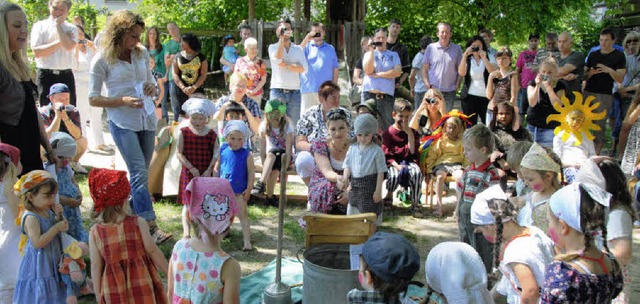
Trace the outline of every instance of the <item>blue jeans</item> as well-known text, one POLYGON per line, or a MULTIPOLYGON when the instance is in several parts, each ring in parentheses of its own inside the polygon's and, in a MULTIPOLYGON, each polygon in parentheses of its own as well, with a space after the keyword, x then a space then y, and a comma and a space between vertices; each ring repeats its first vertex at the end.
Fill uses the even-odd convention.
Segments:
POLYGON ((169 90, 170 90, 170 86, 169 82, 165 82, 163 86, 164 86, 164 94, 163 98, 161 102, 162 113, 162 117, 167 123, 168 121, 168 104, 170 95, 169 90))
POLYGON ((127 166, 129 172, 132 200, 132 206, 134 213, 148 221, 151 221, 156 219, 148 189, 148 169, 154 148, 155 135, 155 131, 134 131, 127 129, 120 128, 112 122, 109 122, 109 128, 115 143, 123 158, 127 166))
POLYGON ((532 136, 534 141, 540 145, 547 148, 552 148, 553 144, 554 133, 554 129, 552 127, 551 129, 539 128, 531 125, 527 125, 527 129, 528 129, 532 136))
POLYGON ((520 88, 518 92, 517 100, 519 109, 519 115, 526 115, 527 111, 529 107, 527 92, 527 88, 520 88))
POLYGON ((179 118, 180 110, 180 105, 178 100, 177 93, 178 88, 173 80, 171 80, 169 85, 170 101, 171 108, 173 112, 174 116, 174 121, 177 122, 179 118))
POLYGON ((301 114, 301 97, 300 90, 289 90, 274 88, 270 89, 270 99, 278 99, 287 104, 286 114, 290 118, 295 126, 300 118, 301 114))
POLYGON ((425 92, 414 92, 414 110, 418 108, 421 104, 425 94, 426 94, 426 90, 425 92))
POLYGON ((454 102, 456 98, 456 92, 454 91, 450 91, 452 92, 440 92, 442 93, 445 100, 445 105, 447 113, 454 109, 454 102))

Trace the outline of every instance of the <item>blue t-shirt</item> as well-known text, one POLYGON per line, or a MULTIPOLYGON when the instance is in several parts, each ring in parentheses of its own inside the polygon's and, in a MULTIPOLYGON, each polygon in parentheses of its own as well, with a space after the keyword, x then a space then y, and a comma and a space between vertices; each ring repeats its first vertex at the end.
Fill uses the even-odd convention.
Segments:
POLYGON ((230 62, 235 64, 239 56, 236 52, 236 48, 233 46, 225 46, 223 49, 223 53, 224 59, 230 62))
MULTIPOLYGON (((386 50, 382 52, 375 50, 374 53, 374 72, 383 72, 393 70, 395 66, 400 66, 401 62, 397 52, 386 50)), ((381 91, 389 95, 394 96, 395 86, 395 78, 387 78, 371 77, 365 74, 363 82, 363 91, 366 92, 373 90, 381 91)))
POLYGON ((244 147, 234 151, 230 148, 228 143, 224 142, 220 148, 220 177, 229 180, 235 194, 240 194, 246 190, 248 185, 247 164, 247 157, 250 157, 250 151, 244 147))
POLYGON ((304 51, 308 66, 307 73, 300 73, 301 89, 301 93, 314 93, 318 92, 320 85, 324 82, 333 80, 333 71, 338 68, 338 59, 334 47, 326 42, 319 46, 314 43, 310 42, 305 47, 304 51))

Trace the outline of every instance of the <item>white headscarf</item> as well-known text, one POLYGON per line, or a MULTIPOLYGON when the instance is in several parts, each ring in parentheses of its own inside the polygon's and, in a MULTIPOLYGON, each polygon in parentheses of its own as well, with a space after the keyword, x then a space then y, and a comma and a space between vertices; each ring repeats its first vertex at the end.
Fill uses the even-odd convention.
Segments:
MULTIPOLYGON (((500 185, 495 185, 488 188, 484 191, 477 195, 472 205, 471 210, 471 222, 476 225, 486 225, 495 224, 495 219, 490 210, 488 204, 489 200, 494 199, 508 200, 506 193, 502 189, 500 185)), ((503 221, 512 220, 517 221, 516 219, 508 218, 504 218, 503 221)))
POLYGON ((578 187, 582 186, 584 188, 594 201, 608 208, 612 195, 595 184, 574 182, 573 184, 564 187, 554 193, 549 200, 549 206, 554 215, 565 222, 572 228, 577 231, 582 232, 581 221, 581 215, 580 211, 581 205, 581 194, 578 187))
POLYGON ((477 304, 494 303, 493 299, 490 294, 487 288, 487 274, 483 263, 478 253, 470 245, 460 242, 444 242, 435 246, 429 253, 425 263, 426 279, 428 285, 435 291, 444 295, 448 303, 465 304, 477 304))
POLYGON ((52 132, 49 141, 52 147, 55 151, 58 156, 73 158, 76 154, 76 143, 72 136, 66 133, 62 132, 52 132))
POLYGON ((193 114, 198 113, 204 115, 205 117, 209 117, 213 115, 215 107, 212 101, 207 99, 199 98, 189 98, 182 106, 182 110, 186 112, 190 116, 193 114))

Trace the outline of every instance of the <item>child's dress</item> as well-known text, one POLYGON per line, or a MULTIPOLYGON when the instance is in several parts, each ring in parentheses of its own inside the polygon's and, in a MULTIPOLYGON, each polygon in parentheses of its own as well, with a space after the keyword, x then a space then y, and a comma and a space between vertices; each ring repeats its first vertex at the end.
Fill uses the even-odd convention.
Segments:
POLYGON ((175 244, 171 258, 171 264, 174 278, 173 295, 172 303, 223 303, 223 295, 224 287, 221 281, 221 271, 225 261, 231 257, 223 251, 217 252, 199 252, 192 249, 187 240, 181 239, 175 244))
MULTIPOLYGON (((69 226, 67 233, 78 241, 88 243, 89 239, 88 232, 84 229, 80 208, 78 207, 70 207, 63 204, 64 215, 68 222, 69 226)), ((72 169, 67 165, 67 166, 61 168, 57 173, 57 177, 59 188, 59 195, 68 197, 76 200, 80 195, 80 191, 72 181, 74 173, 72 169)))
MULTIPOLYGON (((225 46, 223 49, 223 58, 233 64, 235 64, 239 56, 236 52, 236 48, 233 46, 225 46)), ((230 66, 222 65, 223 72, 228 74, 231 70, 230 66)))
MULTIPOLYGON (((183 149, 182 153, 195 168, 202 174, 209 166, 213 157, 215 144, 217 140, 217 134, 212 128, 206 135, 202 136, 194 133, 189 126, 180 129, 183 140, 183 149)), ((178 198, 178 204, 189 200, 184 190, 193 177, 193 176, 185 166, 182 166, 180 176, 180 180, 178 198)))
POLYGON ((122 223, 112 224, 96 224, 92 229, 96 244, 104 261, 104 267, 102 275, 102 295, 98 303, 166 303, 166 294, 161 280, 155 265, 145 250, 142 237, 138 223, 138 216, 126 216, 122 223))
MULTIPOLYGON (((66 303, 66 289, 62 282, 58 269, 58 265, 62 256, 62 252, 60 234, 56 234, 49 243, 45 247, 38 249, 34 248, 30 240, 28 240, 24 250, 24 254, 23 259, 20 265, 19 276, 14 293, 13 301, 18 304, 23 303, 66 303)), ((48 211, 48 217, 43 217, 30 211, 26 211, 22 219, 22 232, 25 233, 24 227, 27 217, 32 216, 36 218, 40 225, 41 234, 45 233, 55 225, 56 221, 53 211, 48 211)))
POLYGON ((517 236, 510 240, 506 240, 508 244, 500 258, 499 268, 503 275, 496 287, 497 292, 506 296, 508 303, 521 303, 521 298, 520 294, 521 284, 509 264, 523 264, 529 267, 538 285, 541 289, 544 284, 544 278, 546 266, 553 260, 553 241, 541 230, 535 227, 529 227, 524 233, 517 236))
POLYGON ((462 139, 455 141, 449 140, 447 136, 442 136, 439 140, 432 145, 427 153, 427 156, 423 165, 422 163, 420 167, 427 168, 427 174, 434 173, 439 170, 445 170, 449 174, 456 170, 463 170, 467 163, 463 151, 462 139))
POLYGON ((235 194, 242 194, 247 188, 248 181, 247 168, 247 158, 250 157, 250 151, 245 148, 241 148, 235 151, 231 149, 227 143, 223 143, 220 148, 220 178, 228 179, 231 184, 235 194))
POLYGON ((11 303, 13 293, 18 275, 19 268, 22 258, 18 250, 18 245, 21 233, 19 228, 15 223, 15 216, 9 207, 7 198, 5 195, 5 183, 0 181, 0 257, 2 257, 2 267, 0 267, 0 303, 11 303))
POLYGON ((518 215, 518 224, 521 226, 525 226, 527 227, 534 226, 544 231, 548 231, 549 223, 547 216, 547 213, 549 208, 548 204, 549 200, 545 199, 537 202, 532 202, 532 193, 526 193, 525 198, 526 204, 519 210, 518 215))
MULTIPOLYGON (((553 261, 547 267, 545 275, 545 284, 541 294, 541 303, 609 303, 623 290, 623 279, 619 267, 612 254, 609 255, 612 262, 613 269, 602 268, 607 273, 598 275, 591 273, 578 259, 571 262, 582 269, 584 273, 580 272, 567 262, 561 261, 553 261)), ((605 267, 604 260, 604 252, 600 259, 593 259, 601 265, 605 267)))

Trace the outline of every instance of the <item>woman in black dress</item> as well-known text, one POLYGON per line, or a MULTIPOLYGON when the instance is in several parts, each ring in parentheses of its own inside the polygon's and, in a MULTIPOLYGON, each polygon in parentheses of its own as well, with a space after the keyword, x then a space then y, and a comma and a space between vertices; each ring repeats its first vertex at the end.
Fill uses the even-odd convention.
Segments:
POLYGON ((40 146, 42 145, 47 153, 48 161, 53 162, 58 161, 51 148, 40 117, 37 112, 34 95, 37 96, 37 91, 35 85, 31 80, 25 52, 28 39, 27 19, 23 9, 19 6, 10 2, 3 2, 0 6, 0 36, 5 43, 0 44, 0 118, 0 140, 5 143, 10 144, 20 149, 20 158, 24 173, 34 170, 43 168, 42 160, 40 156, 40 146))

